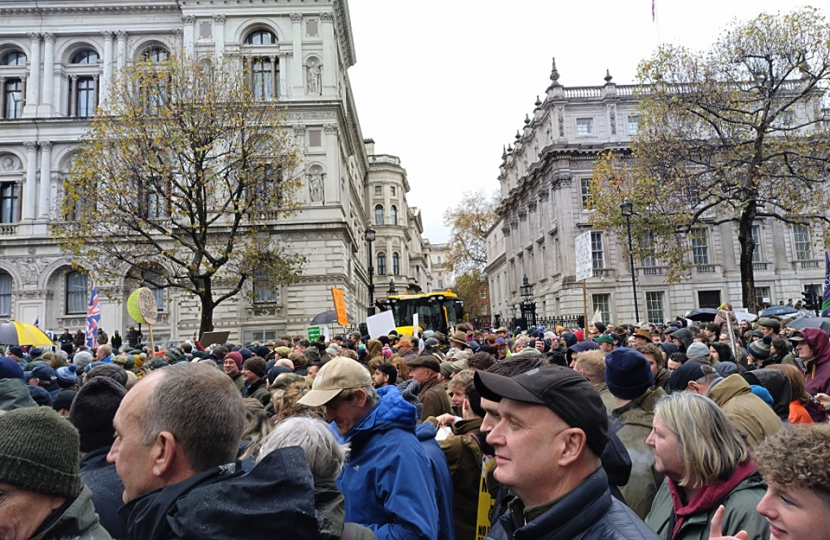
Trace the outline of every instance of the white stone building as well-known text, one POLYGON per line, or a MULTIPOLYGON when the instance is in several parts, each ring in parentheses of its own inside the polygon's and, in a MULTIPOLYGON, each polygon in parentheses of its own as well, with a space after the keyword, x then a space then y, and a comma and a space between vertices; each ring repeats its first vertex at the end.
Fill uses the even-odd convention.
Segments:
MULTIPOLYGON (((55 219, 73 148, 99 103, 103 104, 111 92, 114 72, 142 55, 161 56, 178 49, 196 56, 257 57, 251 76, 262 99, 278 99, 288 104, 287 120, 295 135, 305 141, 305 184, 299 196, 303 207, 292 219, 275 223, 272 231, 309 258, 299 282, 276 291, 255 291, 252 304, 241 297, 218 306, 214 320, 215 328, 231 330, 232 339, 267 339, 287 333, 302 333, 315 314, 333 308, 330 287, 346 289, 347 311, 361 323, 368 304, 367 247, 362 234, 373 217, 374 196, 367 181, 370 166, 347 73, 356 60, 347 0, 327 0, 293 3, 277 0, 242 3, 195 0, 0 0, 0 269, 0 317, 32 322, 39 317, 42 328, 83 330, 92 279, 72 267, 73 260, 56 246, 47 227, 55 219)), ((186 339, 198 329, 198 304, 172 289, 156 291, 162 314, 155 330, 157 341, 186 339)), ((102 327, 109 332, 135 324, 126 312, 124 298, 139 282, 125 279, 116 289, 101 290, 102 327)), ((409 188, 405 176, 392 182, 399 192, 395 197, 406 225, 396 234, 414 248, 422 244, 419 214, 406 206, 405 195, 409 188)), ((429 287, 429 272, 420 266, 403 280, 407 287, 429 287)), ((402 247, 399 253, 411 264, 424 251, 402 247)))
MULTIPOLYGON (((633 85, 616 85, 608 73, 602 86, 564 87, 554 63, 549 87, 504 155, 499 177, 501 187, 500 220, 487 235, 488 275, 492 313, 505 322, 519 316, 520 288, 525 274, 533 288, 537 317, 570 316, 583 314, 582 282, 576 282, 575 237, 590 230, 594 277, 586 281, 589 320, 599 310, 604 321, 635 322, 631 269, 620 240, 605 231, 591 231, 588 191, 594 163, 600 152, 626 147, 638 128, 633 85)), ((694 246, 694 265, 690 279, 677 284, 665 284, 666 269, 655 259, 634 262, 640 320, 663 322, 697 307, 717 307, 722 301, 741 306, 741 287, 736 223, 722 225, 701 227, 699 234, 690 239, 694 246)), ((821 289, 824 277, 824 255, 806 226, 790 226, 769 218, 757 219, 753 232, 757 244, 754 263, 757 300, 768 299, 773 304, 791 299, 797 302, 806 286, 821 289)))

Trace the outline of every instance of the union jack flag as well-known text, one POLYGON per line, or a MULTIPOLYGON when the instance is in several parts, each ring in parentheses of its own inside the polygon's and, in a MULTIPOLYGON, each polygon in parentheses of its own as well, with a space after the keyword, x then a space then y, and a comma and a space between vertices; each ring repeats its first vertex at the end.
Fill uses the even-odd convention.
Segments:
POLYGON ((34 322, 34 326, 38 328, 40 328, 39 325, 39 316, 37 316, 35 321, 34 322))
POLYGON ((97 289, 97 287, 93 287, 87 313, 86 330, 86 344, 90 349, 94 348, 96 343, 101 314, 97 289))

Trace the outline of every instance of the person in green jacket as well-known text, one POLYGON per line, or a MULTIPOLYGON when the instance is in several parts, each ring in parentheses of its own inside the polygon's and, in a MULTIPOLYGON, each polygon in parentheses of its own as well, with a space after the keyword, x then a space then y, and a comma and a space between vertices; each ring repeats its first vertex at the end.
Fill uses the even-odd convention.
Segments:
POLYGON ((754 510, 765 494, 766 487, 752 460, 746 443, 739 432, 719 407, 711 399, 689 392, 678 392, 662 398, 656 405, 652 431, 645 442, 654 449, 656 471, 665 474, 666 478, 655 497, 651 509, 645 521, 664 540, 705 540, 709 538, 711 522, 720 504, 726 507, 722 525, 723 533, 731 536, 745 530, 751 540, 769 540, 770 532, 765 520, 754 510))

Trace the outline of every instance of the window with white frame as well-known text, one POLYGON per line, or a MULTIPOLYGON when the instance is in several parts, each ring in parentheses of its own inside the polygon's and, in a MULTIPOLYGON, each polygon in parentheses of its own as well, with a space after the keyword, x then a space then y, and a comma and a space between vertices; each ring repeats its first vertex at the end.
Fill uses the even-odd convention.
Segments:
POLYGON ((659 291, 647 291, 646 294, 647 320, 654 323, 661 323, 665 321, 664 314, 664 293, 659 291))
POLYGON ((398 253, 394 252, 392 256, 393 271, 393 275, 400 275, 400 258, 398 253))
POLYGON ((768 302, 771 301, 771 291, 770 287, 761 287, 755 286, 755 297, 756 305, 760 306, 764 301, 766 298, 768 302))
POLYGON ((4 182, 0 184, 0 223, 16 223, 19 219, 19 185, 14 182, 4 182))
POLYGON ((398 225, 398 213, 396 205, 392 205, 390 209, 390 221, 392 225, 398 225))
POLYGON ((258 101, 265 101, 274 99, 278 96, 279 80, 280 73, 277 52, 277 39, 274 33, 268 30, 260 29, 247 34, 245 42, 251 54, 245 60, 246 74, 254 99, 258 101))
POLYGON ((706 229, 700 228, 691 230, 691 239, 693 251, 693 264, 698 265, 709 265, 707 232, 706 229))
POLYGON ((94 115, 97 105, 97 80, 100 60, 97 51, 88 48, 79 51, 72 55, 67 71, 70 83, 69 90, 69 116, 76 117, 90 117, 94 115))
POLYGON ((761 228, 757 225, 753 225, 751 230, 752 238, 755 244, 755 246, 752 255, 752 263, 762 262, 762 255, 761 232, 761 228))
POLYGON ((796 256, 797 260, 812 260, 812 247, 810 231, 808 226, 801 224, 795 224, 793 228, 796 256))
POLYGON ((601 269, 605 268, 602 234, 598 232, 592 232, 591 235, 592 265, 593 269, 601 269))
POLYGON ((592 313, 596 313, 599 309, 603 321, 607 321, 611 320, 610 305, 610 294, 592 294, 592 313))
POLYGON ((375 186, 374 191, 375 196, 382 196, 382 187, 380 186, 375 186))
POLYGON ((16 119, 21 117, 24 101, 24 97, 23 93, 24 87, 23 82, 26 72, 27 56, 21 51, 17 50, 13 50, 5 53, 0 56, 0 71, 5 80, 2 84, 2 90, 0 108, 0 113, 3 119, 16 119))
POLYGON ((278 298, 278 294, 276 290, 268 286, 268 278, 264 271, 260 270, 257 270, 254 275, 252 280, 253 298, 254 305, 267 304, 273 304, 277 302, 278 298))
POLYGON ((8 273, 0 272, 0 317, 11 317, 12 284, 12 278, 8 273))
POLYGON ((586 136, 593 135, 594 131, 593 118, 577 118, 576 123, 576 130, 578 136, 586 136))
POLYGON ((639 119, 635 116, 628 116, 628 135, 635 135, 638 133, 639 125, 639 119))
POLYGON ((164 282, 161 276, 158 272, 150 270, 144 270, 141 275, 142 286, 149 288, 153 293, 158 310, 164 311, 166 306, 165 301, 165 295, 164 282))
POLYGON ((582 178, 580 181, 581 196, 582 206, 583 209, 590 209, 590 202, 589 198, 590 194, 590 178, 582 178))
POLYGON ((396 187, 394 186, 390 186, 390 192, 391 196, 396 196, 396 187))
POLYGON ((383 205, 379 204, 375 206, 375 224, 378 225, 383 225, 384 223, 384 218, 383 205))
POLYGON ((654 234, 650 232, 643 233, 641 240, 641 256, 642 254, 641 263, 642 267, 647 268, 652 268, 657 266, 657 263, 655 253, 656 250, 655 245, 654 234))
POLYGON ((386 254, 380 251, 377 255, 377 275, 386 275, 386 254))
POLYGON ((487 297, 487 293, 485 289, 482 288, 480 291, 480 298, 484 299, 487 297))
POLYGON ((67 273, 65 277, 65 286, 66 314, 71 315, 86 314, 88 305, 88 276, 76 270, 67 273))

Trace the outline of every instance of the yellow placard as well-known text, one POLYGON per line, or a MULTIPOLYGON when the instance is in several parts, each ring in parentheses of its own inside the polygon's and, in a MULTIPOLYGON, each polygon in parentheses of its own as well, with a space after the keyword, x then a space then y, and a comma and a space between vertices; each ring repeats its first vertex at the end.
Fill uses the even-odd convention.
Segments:
POLYGON ((331 290, 338 324, 345 327, 349 325, 345 302, 345 294, 344 290, 332 286, 331 290))
POLYGON ((128 298, 127 304, 127 308, 128 312, 133 319, 137 322, 141 324, 146 324, 147 322, 143 316, 139 308, 139 297, 141 289, 137 289, 132 292, 128 298))
POLYGON ((489 516, 490 511, 495 501, 491 496, 487 488, 486 475, 487 477, 487 470, 492 458, 488 456, 483 458, 482 463, 482 472, 480 480, 476 529, 476 540, 483 540, 488 534, 491 527, 489 516))

